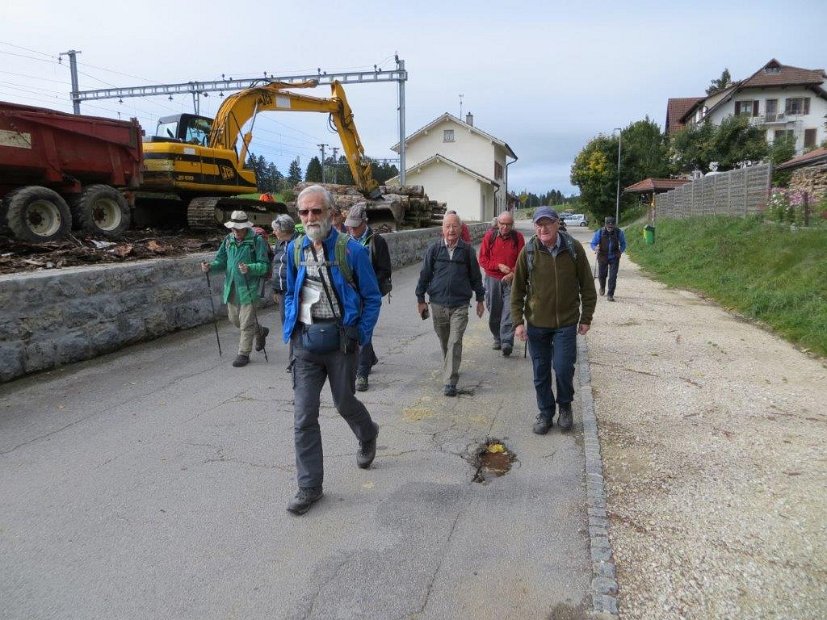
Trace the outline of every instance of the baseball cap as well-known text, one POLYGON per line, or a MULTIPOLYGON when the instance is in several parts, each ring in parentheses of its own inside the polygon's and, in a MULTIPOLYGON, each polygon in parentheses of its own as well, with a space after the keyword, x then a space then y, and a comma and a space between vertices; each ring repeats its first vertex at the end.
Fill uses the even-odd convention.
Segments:
POLYGON ((358 227, 367 221, 366 206, 364 203, 360 203, 353 206, 348 213, 347 218, 344 223, 346 227, 358 227))
POLYGON ((546 206, 543 206, 536 209, 533 216, 533 222, 536 223, 543 218, 547 218, 553 220, 559 220, 559 217, 556 211, 546 206))

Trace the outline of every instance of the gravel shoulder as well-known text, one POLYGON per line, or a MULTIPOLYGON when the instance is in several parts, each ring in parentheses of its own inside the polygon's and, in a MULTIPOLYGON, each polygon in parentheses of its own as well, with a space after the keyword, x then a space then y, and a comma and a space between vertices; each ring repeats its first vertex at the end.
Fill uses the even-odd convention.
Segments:
POLYGON ((627 256, 621 263, 615 304, 599 299, 594 325, 587 338, 610 518, 610 533, 619 584, 618 602, 621 618, 827 618, 827 471, 824 448, 827 437, 827 363, 801 352, 785 341, 689 292, 671 289, 646 277, 627 256))

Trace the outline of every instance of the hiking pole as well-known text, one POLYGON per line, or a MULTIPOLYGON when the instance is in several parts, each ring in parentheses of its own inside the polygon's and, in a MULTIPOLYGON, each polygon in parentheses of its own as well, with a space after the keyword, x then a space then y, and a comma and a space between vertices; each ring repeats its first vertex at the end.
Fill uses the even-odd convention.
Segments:
MULTIPOLYGON (((253 313, 254 319, 256 326, 256 334, 258 334, 262 329, 257 319, 256 300, 254 297, 251 301, 251 306, 253 313)), ((249 295, 250 289, 248 279, 246 273, 242 273, 243 279, 244 277, 245 286, 249 295)), ((269 358, 265 347, 261 349, 264 354, 266 363, 269 363, 269 358)), ((255 292, 258 293, 258 290, 255 292)))
POLYGON ((219 352, 219 356, 221 357, 222 353, 218 331, 217 320, 212 293, 209 271, 208 270, 205 274, 208 287, 208 291, 214 324, 215 334, 219 352))

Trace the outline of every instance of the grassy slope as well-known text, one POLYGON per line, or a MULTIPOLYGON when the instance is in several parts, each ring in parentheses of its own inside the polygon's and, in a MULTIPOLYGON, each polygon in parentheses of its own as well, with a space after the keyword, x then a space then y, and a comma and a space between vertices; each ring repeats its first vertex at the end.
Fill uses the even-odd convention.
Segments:
POLYGON ((821 356, 827 356, 827 228, 821 227, 790 232, 789 228, 748 219, 718 216, 683 220, 659 220, 656 229, 656 244, 645 245, 640 224, 631 225, 626 231, 630 255, 644 270, 670 286, 694 290, 748 317, 759 320, 790 341, 821 356))

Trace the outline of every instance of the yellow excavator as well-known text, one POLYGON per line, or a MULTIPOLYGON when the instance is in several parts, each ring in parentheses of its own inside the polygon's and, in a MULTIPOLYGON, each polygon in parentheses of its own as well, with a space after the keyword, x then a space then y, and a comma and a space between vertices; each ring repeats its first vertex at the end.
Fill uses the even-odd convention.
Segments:
POLYGON ((257 192, 255 172, 245 166, 257 113, 265 111, 315 112, 328 113, 339 134, 345 155, 357 188, 369 199, 380 197, 378 184, 374 179, 354 122, 354 116, 341 85, 337 80, 331 84, 332 97, 320 98, 292 92, 286 89, 317 87, 315 80, 298 83, 273 82, 243 90, 227 97, 220 107, 215 119, 191 114, 182 114, 160 118, 155 135, 143 144, 144 156, 143 183, 137 195, 138 200, 144 202, 153 200, 186 205, 187 223, 194 228, 211 228, 228 220, 232 209, 244 209, 256 225, 269 225, 274 214, 288 212, 283 202, 239 196, 257 192), (249 120, 250 128, 242 134, 249 120))

